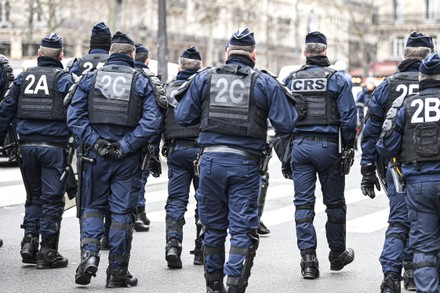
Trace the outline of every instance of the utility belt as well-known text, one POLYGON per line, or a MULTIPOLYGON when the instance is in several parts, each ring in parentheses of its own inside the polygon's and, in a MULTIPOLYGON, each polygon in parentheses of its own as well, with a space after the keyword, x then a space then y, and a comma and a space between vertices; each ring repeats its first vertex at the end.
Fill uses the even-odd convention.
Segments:
POLYGON ((338 143, 338 138, 336 137, 330 137, 312 136, 307 136, 297 135, 299 136, 295 136, 295 138, 301 138, 301 137, 306 140, 312 140, 310 141, 320 142, 325 141, 333 143, 338 143))
POLYGON ((181 147, 191 148, 195 148, 199 147, 199 144, 197 142, 197 138, 196 138, 192 140, 178 139, 173 139, 169 140, 167 144, 170 149, 174 148, 177 145, 181 147))
POLYGON ((238 154, 243 156, 247 159, 257 161, 255 162, 260 163, 261 155, 256 154, 246 151, 233 148, 223 145, 216 145, 214 146, 210 146, 204 147, 203 152, 204 153, 231 153, 238 154))
POLYGON ((38 142, 32 141, 20 140, 20 146, 26 146, 39 147, 43 147, 58 148, 65 149, 66 147, 66 143, 54 142, 38 142))

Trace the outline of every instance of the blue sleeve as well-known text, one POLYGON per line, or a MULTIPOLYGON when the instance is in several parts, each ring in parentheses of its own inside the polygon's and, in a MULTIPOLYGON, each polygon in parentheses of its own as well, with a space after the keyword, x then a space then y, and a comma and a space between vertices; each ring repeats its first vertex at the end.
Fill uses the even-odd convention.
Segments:
POLYGON ((61 74, 57 81, 57 88, 58 92, 65 94, 66 94, 70 91, 69 90, 73 84, 74 83, 71 74, 68 73, 68 72, 61 74))
POLYGON ((73 74, 74 74, 78 76, 79 63, 79 59, 75 59, 75 61, 73 63, 71 68, 70 69, 70 73, 73 74))
POLYGON ((178 124, 182 126, 188 126, 196 124, 200 122, 200 120, 202 109, 202 99, 207 82, 206 76, 208 72, 204 72, 197 75, 194 79, 191 84, 174 110, 175 119, 178 124))
POLYGON ((143 106, 143 113, 138 125, 135 129, 124 136, 119 142, 121 149, 124 154, 140 150, 145 144, 156 136, 160 135, 163 118, 163 115, 157 102, 152 88, 147 78, 138 77, 135 86, 136 90, 140 96, 144 97, 143 106))
MULTIPOLYGON (((401 146, 402 138, 402 134, 396 131, 396 126, 388 137, 378 140, 376 147, 377 150, 380 155, 388 159, 395 157, 399 155, 401 146)), ((406 120, 405 115, 405 107, 403 107, 398 111, 396 123, 397 128, 403 129, 405 125, 406 120)))
POLYGON ((376 144, 379 139, 382 130, 382 126, 385 114, 383 108, 388 97, 388 83, 385 81, 378 86, 371 97, 368 108, 368 117, 366 121, 362 134, 362 143, 361 141, 362 152, 361 165, 373 164, 376 160, 377 153, 376 150, 376 144))
POLYGON ((345 78, 339 74, 335 74, 332 78, 336 82, 330 82, 329 89, 330 92, 334 92, 337 96, 337 106, 340 118, 340 125, 342 136, 343 142, 347 145, 353 146, 354 144, 356 133, 357 115, 357 111, 353 95, 351 91, 350 86, 345 78))
POLYGON ((262 94, 267 98, 268 117, 278 136, 279 135, 288 134, 293 132, 298 116, 297 112, 293 104, 285 94, 280 84, 273 78, 268 76, 265 78, 260 77, 256 81, 256 88, 254 93, 256 98, 262 94), (260 90, 261 94, 258 94, 260 90))
POLYGON ((9 125, 15 116, 18 108, 18 98, 20 94, 21 89, 21 85, 23 81, 23 75, 21 72, 13 83, 11 87, 7 92, 4 98, 0 103, 0 139, 4 138, 8 130, 9 125))
POLYGON ((80 81, 73 96, 72 101, 68 109, 67 114, 67 123, 68 127, 72 133, 76 135, 85 145, 93 146, 100 137, 98 133, 92 127, 88 118, 88 95, 92 90, 94 75, 93 73, 89 73, 80 81))

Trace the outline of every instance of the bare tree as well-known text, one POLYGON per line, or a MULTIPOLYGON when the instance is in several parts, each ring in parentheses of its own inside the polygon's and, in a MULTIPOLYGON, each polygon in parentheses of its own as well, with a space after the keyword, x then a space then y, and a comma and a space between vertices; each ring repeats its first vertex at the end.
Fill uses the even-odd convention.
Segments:
POLYGON ((158 15, 159 20, 158 35, 158 74, 161 78, 162 82, 167 82, 168 76, 168 68, 167 64, 168 64, 167 58, 168 52, 167 40, 166 17, 166 0, 159 0, 158 15))

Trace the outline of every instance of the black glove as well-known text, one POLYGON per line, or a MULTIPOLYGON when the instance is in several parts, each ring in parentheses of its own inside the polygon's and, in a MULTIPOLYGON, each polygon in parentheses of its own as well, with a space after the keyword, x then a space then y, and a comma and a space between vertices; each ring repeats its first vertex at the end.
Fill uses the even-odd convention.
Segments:
POLYGON ((100 157, 104 158, 108 158, 109 156, 111 147, 111 143, 108 141, 104 139, 98 139, 94 146, 94 148, 96 152, 100 157))
POLYGON ((290 162, 288 163, 282 163, 282 169, 281 167, 282 173, 282 175, 285 177, 283 178, 289 179, 293 179, 292 176, 292 172, 290 162))
POLYGON ((151 158, 147 169, 150 174, 154 177, 157 178, 161 175, 162 171, 160 159, 159 160, 158 153, 156 157, 156 155, 151 158))
POLYGON ((121 149, 120 144, 117 142, 113 142, 115 143, 111 143, 111 146, 109 154, 109 158, 113 160, 118 160, 123 158, 124 156, 121 149))
POLYGON ((369 165, 365 165, 361 166, 361 174, 363 175, 361 183, 361 189, 363 194, 370 197, 370 198, 374 198, 375 196, 374 186, 376 186, 377 190, 380 191, 381 189, 380 184, 375 172, 376 170, 376 166, 371 164, 367 164, 369 165))

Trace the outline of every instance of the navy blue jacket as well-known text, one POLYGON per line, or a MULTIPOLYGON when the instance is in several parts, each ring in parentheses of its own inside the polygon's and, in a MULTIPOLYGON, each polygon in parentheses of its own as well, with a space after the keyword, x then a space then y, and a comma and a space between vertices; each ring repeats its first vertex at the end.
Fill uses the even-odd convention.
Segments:
MULTIPOLYGON (((285 95, 282 88, 275 79, 264 73, 262 73, 256 78, 253 90, 255 99, 257 104, 267 111, 269 120, 277 132, 277 134, 287 134, 292 133, 298 116, 295 108, 285 95)), ((175 113, 176 122, 183 126, 189 126, 200 122, 202 111, 203 98, 209 96, 209 89, 208 85, 210 74, 210 70, 205 70, 197 74, 189 87, 175 109, 175 113)), ((211 145, 226 145, 235 148, 260 154, 265 148, 266 144, 266 140, 250 137, 245 137, 232 136, 206 131, 202 131, 199 135, 198 142, 203 147, 211 145)), ((242 58, 236 58, 232 56, 225 62, 229 64, 250 65, 243 63, 242 58)))
MULTIPOLYGON (((65 122, 58 121, 40 120, 17 119, 17 125, 16 130, 19 135, 21 140, 43 142, 65 142, 69 136, 69 131, 65 122)), ((9 124, 16 115, 18 107, 18 98, 21 92, 21 87, 23 83, 23 73, 20 73, 15 81, 14 81, 10 90, 6 95, 0 106, 0 137, 5 135, 9 124)), ((57 91, 66 95, 73 83, 71 75, 67 71, 58 76, 57 85, 57 91)), ((37 59, 38 66, 45 67, 54 67, 63 68, 62 63, 58 60, 48 57, 42 56, 37 59)))
MULTIPOLYGON (((68 115, 67 120, 69 129, 86 145, 93 146, 100 137, 112 142, 119 142, 121 149, 124 154, 136 152, 140 150, 154 135, 160 135, 160 129, 163 117, 158 105, 152 88, 147 77, 141 75, 134 81, 136 94, 143 98, 143 110, 141 119, 135 129, 128 127, 122 126, 101 124, 92 126, 88 118, 88 96, 93 90, 96 71, 86 73, 79 83, 68 110, 68 115)), ((134 68, 134 61, 128 56, 116 53, 111 55, 107 62, 108 65, 124 65, 134 68)))
MULTIPOLYGON (((376 160, 377 153, 376 152, 376 144, 379 139, 382 129, 382 125, 386 117, 386 113, 384 113, 387 102, 389 98, 389 92, 388 81, 385 80, 377 86, 370 99, 368 111, 369 118, 367 118, 362 134, 362 154, 361 165, 374 164, 376 160)), ((412 60, 408 59, 401 63, 398 68, 399 72, 418 72, 418 68, 420 64, 420 60, 412 60)))
MULTIPOLYGON (((340 125, 343 143, 347 145, 353 146, 356 134, 357 112, 354 99, 351 91, 350 86, 344 76, 337 72, 330 78, 328 85, 328 91, 333 93, 337 98, 337 106, 340 119, 340 125)), ((315 126, 297 126, 294 131, 296 134, 305 135, 330 136, 337 137, 338 133, 338 126, 330 125, 317 125, 315 126)), ((309 67, 305 69, 306 71, 311 70, 315 70, 324 66, 316 64, 312 64, 313 62, 308 61, 309 67)), ((286 87, 291 88, 292 76, 290 75, 282 82, 288 86, 286 87)))
MULTIPOLYGON (((402 134, 394 129, 391 134, 387 137, 383 139, 378 140, 376 147, 379 154, 386 158, 392 158, 398 156, 400 152, 402 140, 402 134)), ((409 176, 427 175, 434 174, 438 175, 440 172, 440 161, 434 161, 430 162, 419 162, 417 170, 412 163, 402 164, 402 172, 403 178, 407 178, 409 176)), ((396 124, 396 128, 404 129, 406 121, 405 108, 403 105, 398 112, 397 117, 396 124)), ((433 89, 428 88, 424 89, 420 86, 420 94, 426 93, 433 89)))

